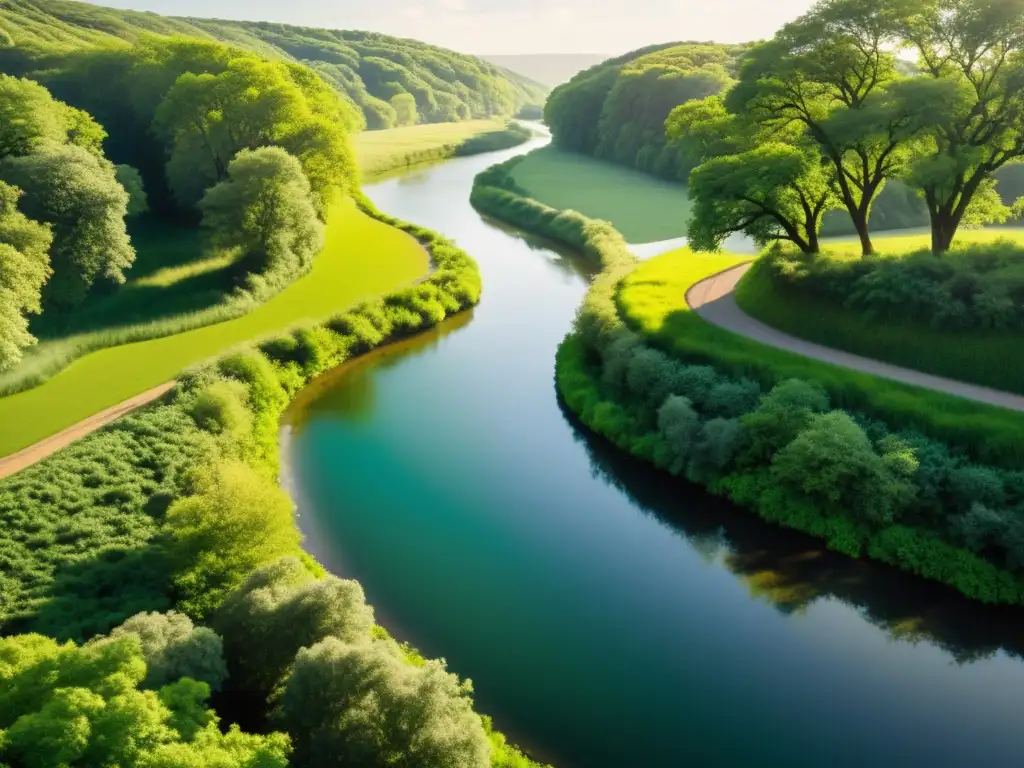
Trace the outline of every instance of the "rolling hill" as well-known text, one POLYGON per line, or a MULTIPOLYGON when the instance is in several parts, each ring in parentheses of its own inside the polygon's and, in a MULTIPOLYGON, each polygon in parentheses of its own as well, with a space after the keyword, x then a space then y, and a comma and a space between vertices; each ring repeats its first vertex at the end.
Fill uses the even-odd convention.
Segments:
POLYGON ((359 107, 370 130, 415 122, 434 123, 514 115, 522 106, 543 104, 547 89, 539 83, 483 60, 413 40, 360 31, 319 29, 268 23, 168 17, 150 13, 117 10, 65 0, 0 0, 0 71, 22 74, 55 54, 66 54, 80 47, 135 42, 147 35, 180 35, 217 40, 267 56, 300 62, 310 67, 359 107), (415 101, 415 111, 408 108, 410 94, 415 101))
POLYGON ((563 84, 580 72, 605 61, 609 56, 601 54, 519 54, 517 55, 481 55, 482 59, 506 70, 519 74, 550 88, 563 84))

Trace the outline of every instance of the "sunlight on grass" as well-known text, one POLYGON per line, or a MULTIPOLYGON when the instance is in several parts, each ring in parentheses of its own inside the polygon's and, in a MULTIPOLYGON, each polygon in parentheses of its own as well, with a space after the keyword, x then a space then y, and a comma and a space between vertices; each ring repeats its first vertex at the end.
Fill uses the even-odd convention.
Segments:
MULTIPOLYGON (((504 129, 504 120, 475 120, 452 123, 430 124, 363 132, 354 137, 354 142, 357 164, 364 178, 380 174, 418 161, 417 156, 438 152, 438 160, 442 157, 442 150, 454 151, 456 146, 467 139, 484 133, 504 129)), ((430 159, 422 156, 421 160, 430 159)))
POLYGON ((192 278, 223 270, 232 265, 238 257, 238 251, 222 251, 211 255, 194 263, 160 269, 153 273, 128 282, 122 290, 130 290, 134 287, 156 287, 165 288, 170 287, 192 278))
POLYGON ((318 257, 311 272, 273 298, 242 317, 173 336, 101 350, 76 361, 64 371, 38 387, 0 399, 0 456, 10 454, 108 407, 174 378, 181 370, 243 342, 259 338, 306 320, 323 319, 360 301, 389 291, 421 276, 430 265, 425 251, 411 236, 366 216, 347 200, 331 211, 325 249, 318 257))
POLYGON ((630 243, 644 243, 678 238, 686 235, 690 202, 684 185, 660 180, 641 172, 577 154, 547 147, 531 153, 512 170, 513 178, 536 200, 554 208, 579 211, 589 217, 610 221, 630 243))

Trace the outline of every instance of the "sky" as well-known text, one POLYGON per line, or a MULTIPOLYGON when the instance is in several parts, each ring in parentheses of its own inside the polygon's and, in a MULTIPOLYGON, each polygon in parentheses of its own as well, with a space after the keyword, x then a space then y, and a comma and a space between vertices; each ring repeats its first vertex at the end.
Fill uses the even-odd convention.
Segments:
POLYGON ((269 21, 321 27, 370 30, 403 37, 410 37, 466 53, 479 54, 572 53, 619 54, 653 43, 681 40, 713 40, 721 42, 741 42, 769 37, 785 22, 808 10, 814 0, 104 0, 95 4, 174 15, 269 21))

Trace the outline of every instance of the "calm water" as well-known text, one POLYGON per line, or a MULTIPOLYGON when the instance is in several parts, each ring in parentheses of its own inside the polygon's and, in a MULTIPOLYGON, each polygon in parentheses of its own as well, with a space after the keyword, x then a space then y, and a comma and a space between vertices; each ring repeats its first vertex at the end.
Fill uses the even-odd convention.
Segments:
POLYGON ((986 610, 885 568, 821 553, 811 540, 777 530, 621 456, 581 430, 559 407, 553 387, 553 355, 586 288, 587 268, 572 259, 483 220, 466 202, 474 174, 512 152, 459 160, 381 183, 367 190, 382 210, 451 235, 482 264, 486 290, 480 308, 413 342, 381 351, 314 382, 291 409, 284 432, 292 486, 310 548, 336 573, 361 581, 383 624, 431 656, 444 656, 453 670, 474 680, 478 706, 538 758, 574 767, 749 766, 1006 766, 1024 760, 1024 623, 1021 612, 986 610))

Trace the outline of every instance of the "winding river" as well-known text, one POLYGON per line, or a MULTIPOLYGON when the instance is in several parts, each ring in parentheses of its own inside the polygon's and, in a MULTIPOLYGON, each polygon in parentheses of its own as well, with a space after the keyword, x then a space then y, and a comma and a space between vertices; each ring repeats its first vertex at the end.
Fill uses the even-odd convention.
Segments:
POLYGON ((367 191, 382 210, 450 235, 480 262, 486 286, 482 305, 422 338, 379 351, 319 379, 300 395, 286 417, 284 433, 290 483, 309 548, 335 573, 360 580, 382 623, 430 656, 446 657, 451 669, 474 680, 477 705, 536 757, 566 768, 657 768, 673 766, 1009 766, 1024 761, 1024 612, 983 608, 890 569, 823 553, 813 541, 772 527, 634 462, 588 435, 558 406, 553 384, 553 356, 585 291, 589 269, 570 256, 484 220, 467 203, 474 174, 528 148, 454 161, 372 185, 367 191))

